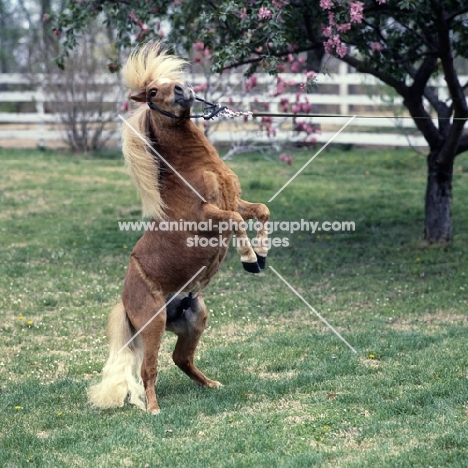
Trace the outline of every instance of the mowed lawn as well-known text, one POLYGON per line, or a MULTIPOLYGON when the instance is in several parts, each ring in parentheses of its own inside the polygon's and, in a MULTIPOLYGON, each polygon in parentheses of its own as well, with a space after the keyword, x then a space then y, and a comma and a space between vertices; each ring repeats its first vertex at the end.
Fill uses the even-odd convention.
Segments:
MULTIPOLYGON (((354 353, 269 269, 256 276, 244 272, 235 249, 204 294, 211 316, 199 349, 197 363, 208 376, 225 384, 219 391, 199 388, 174 366, 170 357, 176 339, 168 333, 164 338, 157 389, 162 414, 154 417, 128 405, 116 410, 96 411, 87 404, 86 388, 100 374, 107 355, 106 322, 109 311, 119 298, 129 254, 141 233, 119 232, 118 221, 141 220, 139 200, 119 156, 83 158, 48 152, 0 150, 0 467, 425 467, 468 466, 468 208, 468 156, 457 158, 454 179, 454 242, 447 246, 426 246, 423 242, 423 204, 426 174, 424 158, 408 150, 342 150, 338 146, 319 155, 269 206, 274 221, 355 221, 355 232, 275 232, 271 237, 288 238, 289 247, 273 247, 267 262, 358 351, 354 353)), ((254 154, 237 156, 229 164, 241 178, 245 200, 265 202, 313 155, 313 150, 294 152, 292 166, 254 154)))

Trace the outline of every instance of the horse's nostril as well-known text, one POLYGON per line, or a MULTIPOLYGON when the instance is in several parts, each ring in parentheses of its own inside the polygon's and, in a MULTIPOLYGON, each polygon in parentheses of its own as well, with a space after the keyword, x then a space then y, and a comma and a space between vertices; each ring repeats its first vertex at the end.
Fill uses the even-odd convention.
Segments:
POLYGON ((183 89, 182 86, 178 85, 177 86, 176 84, 174 88, 177 93, 183 93, 183 89))

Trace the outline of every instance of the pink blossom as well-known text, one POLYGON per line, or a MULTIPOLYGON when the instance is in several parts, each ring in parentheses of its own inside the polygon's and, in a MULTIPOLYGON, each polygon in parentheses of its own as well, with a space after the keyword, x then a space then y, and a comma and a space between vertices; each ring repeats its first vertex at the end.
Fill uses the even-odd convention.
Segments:
POLYGON ((246 19, 247 17, 247 12, 245 7, 241 9, 240 14, 241 15, 239 15, 241 19, 246 19))
POLYGON ((320 7, 324 10, 328 10, 332 8, 333 6, 333 1, 331 0, 320 0, 320 7))
POLYGON ((347 46, 342 43, 336 47, 336 52, 338 56, 342 58, 347 54, 347 50, 348 50, 347 46))
POLYGON ((293 64, 291 66, 291 72, 293 73, 297 73, 299 70, 299 66, 300 66, 299 62, 295 61, 297 62, 293 62, 293 64))
POLYGON ((149 26, 145 23, 141 25, 142 32, 143 31, 147 31, 149 30, 149 26))
POLYGON ((195 42, 193 45, 194 50, 197 51, 203 51, 204 49, 204 43, 200 42, 195 42))
POLYGON ((342 58, 346 55, 348 49, 346 45, 342 43, 338 35, 334 35, 333 37, 328 39, 324 44, 325 52, 330 54, 335 50, 337 55, 342 58))
POLYGON ((134 11, 132 10, 129 15, 129 17, 132 21, 137 22, 138 22, 138 19, 134 11))
POLYGON ((350 30, 351 28, 351 23, 344 23, 342 24, 337 24, 336 27, 337 31, 340 32, 345 32, 350 30))
POLYGON ((202 92, 204 92, 207 88, 207 83, 202 83, 198 85, 197 85, 192 88, 195 93, 202 92))
POLYGON ((386 0, 376 0, 379 5, 382 4, 386 4, 386 0))
POLYGON ((261 20, 268 19, 272 17, 272 13, 270 9, 265 8, 262 6, 259 11, 258 16, 259 20, 261 20))
POLYGON ((282 153, 279 157, 280 161, 285 162, 289 165, 291 165, 293 160, 293 158, 291 156, 284 153, 282 153))
POLYGON ((312 70, 310 71, 305 71, 306 75, 306 79, 309 80, 314 79, 316 76, 316 72, 312 70))
POLYGON ((250 77, 246 79, 245 84, 245 90, 248 91, 249 91, 257 85, 258 81, 257 76, 253 75, 250 76, 250 77))
POLYGON ((286 87, 286 83, 283 81, 279 82, 278 83, 278 84, 274 91, 273 90, 273 95, 277 96, 284 93, 286 87))
POLYGON ((55 36, 60 37, 62 33, 62 31, 61 30, 56 28, 57 29, 53 29, 53 31, 52 31, 55 36))
POLYGON ((287 2, 287 0, 273 0, 272 3, 272 5, 276 8, 281 8, 285 6, 287 2))
POLYGON ((350 2, 350 22, 353 23, 361 23, 363 18, 363 11, 364 5, 361 1, 357 1, 355 2, 350 2))
POLYGON ((381 43, 379 42, 372 42, 370 45, 371 50, 374 52, 381 52, 382 48, 383 48, 381 43))
POLYGON ((327 26, 322 29, 322 33, 325 37, 329 37, 329 39, 332 35, 332 30, 331 26, 327 26))
POLYGON ((124 101, 121 106, 121 112, 127 112, 129 108, 129 101, 127 100, 128 101, 124 101))
POLYGON ((312 104, 310 103, 303 103, 302 106, 302 110, 304 113, 308 113, 311 112, 312 108, 312 104))
POLYGON ((46 13, 45 13, 42 18, 43 23, 47 23, 49 21, 50 17, 50 15, 46 13))
POLYGON ((333 45, 335 48, 341 45, 341 41, 339 35, 337 35, 337 34, 333 36, 332 41, 333 45))

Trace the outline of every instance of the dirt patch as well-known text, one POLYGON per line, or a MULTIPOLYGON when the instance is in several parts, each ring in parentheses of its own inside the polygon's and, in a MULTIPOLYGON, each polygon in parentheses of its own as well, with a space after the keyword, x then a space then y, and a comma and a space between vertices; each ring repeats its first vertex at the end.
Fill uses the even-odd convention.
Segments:
POLYGON ((444 326, 451 325, 455 325, 468 326, 468 315, 457 314, 453 314, 442 311, 439 311, 435 313, 425 313, 418 316, 405 318, 406 317, 389 318, 387 321, 387 325, 397 330, 406 331, 410 331, 422 326, 430 330, 437 330, 444 326))

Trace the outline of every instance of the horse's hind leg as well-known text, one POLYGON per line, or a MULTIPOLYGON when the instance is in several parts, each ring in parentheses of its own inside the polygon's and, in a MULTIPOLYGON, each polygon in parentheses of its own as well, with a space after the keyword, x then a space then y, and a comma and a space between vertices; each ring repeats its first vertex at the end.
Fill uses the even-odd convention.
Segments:
POLYGON ((160 409, 156 397, 155 386, 157 375, 158 356, 160 345, 165 329, 166 320, 165 295, 159 291, 157 286, 149 281, 143 274, 137 261, 133 259, 130 263, 124 286, 123 299, 128 316, 133 326, 139 333, 143 343, 143 360, 141 368, 141 375, 146 395, 147 411, 153 414, 159 413, 160 409))
POLYGON ((166 328, 177 335, 178 339, 172 356, 175 364, 194 381, 200 385, 215 388, 222 386, 220 382, 212 380, 207 377, 195 366, 194 361, 195 352, 201 336, 205 328, 208 315, 201 293, 187 301, 188 297, 182 301, 178 298, 174 299, 167 307, 167 319, 166 328))

